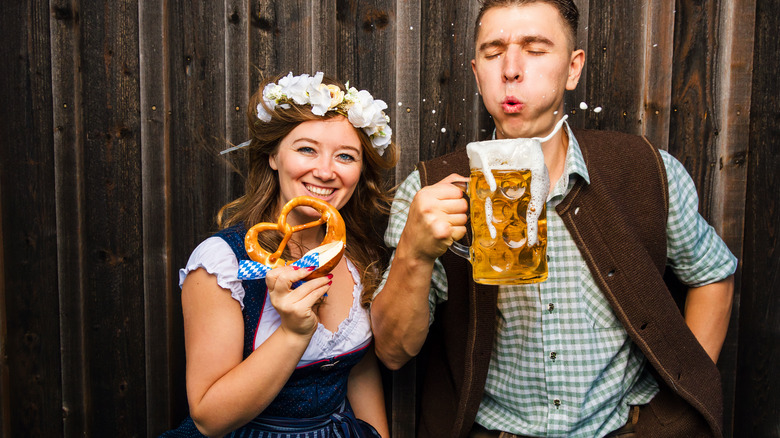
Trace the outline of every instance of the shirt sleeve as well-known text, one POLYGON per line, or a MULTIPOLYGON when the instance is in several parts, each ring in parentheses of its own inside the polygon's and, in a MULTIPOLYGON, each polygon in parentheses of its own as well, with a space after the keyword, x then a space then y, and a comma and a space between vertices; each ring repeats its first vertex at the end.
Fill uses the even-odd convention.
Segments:
POLYGON ((242 311, 244 307, 243 300, 245 293, 243 286, 242 281, 237 278, 238 266, 238 261, 235 254, 226 241, 219 237, 214 236, 205 240, 194 249, 185 267, 179 270, 179 286, 181 287, 187 275, 191 272, 199 268, 205 269, 208 273, 217 277, 217 282, 220 287, 231 291, 231 296, 241 304, 242 311))
MULTIPOLYGON (((395 195, 391 210, 389 221, 384 240, 388 248, 396 248, 407 220, 409 212, 409 207, 414 197, 421 188, 419 172, 415 169, 398 188, 395 195)), ((434 268, 431 281, 431 288, 429 294, 429 304, 430 316, 429 323, 433 322, 435 306, 447 300, 447 279, 443 264, 438 258, 434 263, 434 268)), ((382 281, 374 293, 374 297, 381 293, 385 285, 395 254, 394 249, 388 268, 384 273, 382 281)))
POLYGON ((680 162, 665 151, 660 150, 667 174, 669 197, 669 210, 667 222, 667 262, 681 282, 691 287, 699 287, 722 280, 736 272, 737 260, 717 233, 698 212, 698 197, 695 186, 688 172, 680 162))

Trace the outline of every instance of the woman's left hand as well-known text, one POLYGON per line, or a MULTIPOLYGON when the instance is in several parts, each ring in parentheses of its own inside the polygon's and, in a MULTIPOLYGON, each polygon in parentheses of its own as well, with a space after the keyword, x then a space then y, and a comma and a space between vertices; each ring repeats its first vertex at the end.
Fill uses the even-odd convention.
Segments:
POLYGON ((332 275, 313 279, 308 281, 293 289, 292 285, 296 282, 302 280, 312 272, 314 268, 299 268, 291 266, 286 266, 269 271, 266 277, 266 283, 271 303, 280 315, 281 319, 281 329, 291 333, 309 338, 313 335, 319 322, 315 309, 324 295, 330 288, 332 275))

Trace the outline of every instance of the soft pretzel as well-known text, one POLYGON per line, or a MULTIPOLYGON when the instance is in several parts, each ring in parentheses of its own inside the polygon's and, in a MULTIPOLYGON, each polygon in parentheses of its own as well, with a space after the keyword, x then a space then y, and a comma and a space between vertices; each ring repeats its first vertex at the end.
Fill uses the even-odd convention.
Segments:
POLYGON ((346 241, 346 233, 345 224, 338 210, 325 201, 309 196, 301 196, 292 199, 283 207, 277 223, 259 223, 250 228, 245 237, 245 247, 248 254, 251 259, 273 268, 284 266, 291 263, 281 258, 282 253, 293 233, 302 230, 326 224, 326 233, 320 247, 327 245, 328 250, 320 253, 320 266, 304 279, 308 280, 326 275, 339 263, 344 252, 346 241), (304 224, 292 226, 286 222, 287 215, 295 208, 300 206, 308 206, 314 208, 322 215, 318 220, 304 224), (257 237, 259 233, 268 230, 275 230, 283 234, 283 238, 275 253, 270 254, 260 246, 257 237))

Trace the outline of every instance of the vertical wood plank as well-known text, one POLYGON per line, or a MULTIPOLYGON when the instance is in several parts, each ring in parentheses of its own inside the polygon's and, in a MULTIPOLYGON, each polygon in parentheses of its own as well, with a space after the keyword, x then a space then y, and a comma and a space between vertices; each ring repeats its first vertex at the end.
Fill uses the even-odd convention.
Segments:
POLYGON ((273 2, 267 1, 252 1, 250 9, 249 58, 250 68, 250 92, 256 92, 259 84, 265 77, 280 74, 277 65, 276 47, 277 21, 273 2))
MULTIPOLYGON (((718 164, 713 176, 713 189, 707 194, 711 197, 708 203, 712 206, 710 221, 734 254, 741 259, 744 241, 745 205, 748 170, 747 164, 748 142, 744 141, 750 137, 750 116, 756 5, 756 0, 721 1, 717 59, 715 115, 716 123, 720 128, 715 139, 715 148, 718 164)), ((724 429, 729 437, 732 431, 738 360, 737 355, 740 319, 741 281, 741 265, 735 276, 734 303, 728 333, 718 361, 718 366, 721 372, 724 396, 724 429)))
POLYGON ((85 272, 84 236, 80 230, 86 230, 84 211, 84 168, 83 164, 84 138, 80 68, 81 60, 79 52, 81 27, 79 12, 76 4, 67 0, 51 0, 50 5, 53 19, 51 23, 52 94, 54 131, 55 187, 57 225, 57 241, 60 337, 61 347, 63 435, 67 437, 92 434, 86 413, 90 408, 91 399, 86 388, 90 369, 85 366, 87 355, 85 348, 85 272))
POLYGON ((0 403, 4 423, 0 431, 8 436, 57 436, 62 434, 60 393, 59 338, 56 266, 56 217, 54 213, 54 162, 51 133, 51 73, 48 6, 39 2, 22 1, 0 4, 0 34, 4 48, 2 52, 0 97, 6 107, 0 132, 0 186, 3 280, 0 298, 4 301, 0 315, 3 320, 2 360, 0 403))
POLYGON ((670 122, 669 152, 681 161, 691 175, 700 195, 700 211, 705 219, 710 219, 710 200, 708 194, 712 189, 713 173, 717 160, 714 150, 715 138, 718 129, 714 115, 714 81, 713 72, 715 61, 714 48, 718 46, 717 42, 716 27, 719 20, 717 2, 701 2, 693 0, 677 0, 675 10, 675 32, 672 89, 672 111, 670 122))
POLYGON ((586 126, 598 129, 608 129, 637 134, 642 132, 640 112, 642 101, 643 79, 643 66, 636 56, 644 54, 644 17, 642 8, 628 8, 618 3, 600 2, 597 8, 592 6, 589 11, 587 64, 588 62, 586 99, 584 101, 589 107, 584 110, 580 108, 580 102, 574 102, 572 107, 566 109, 575 122, 582 117, 586 126), (597 106, 604 110, 598 113, 593 111, 597 106))
POLYGON ((310 0, 290 0, 282 2, 270 0, 257 0, 260 20, 258 23, 263 31, 263 39, 261 43, 270 53, 261 56, 273 62, 265 66, 268 75, 292 73, 296 74, 309 73, 312 66, 312 8, 310 0))
POLYGON ((226 2, 193 2, 168 0, 165 15, 167 48, 166 111, 170 149, 170 219, 171 235, 168 251, 172 260, 173 278, 173 289, 170 315, 174 348, 171 354, 173 368, 180 378, 175 381, 177 402, 173 412, 174 426, 182 420, 187 409, 184 384, 185 358, 181 302, 177 271, 184 266, 195 247, 216 230, 215 216, 221 206, 229 201, 231 189, 228 185, 229 168, 219 155, 226 145, 226 115, 225 16, 230 17, 234 11, 225 11, 226 2))
POLYGON ((226 141, 223 148, 239 144, 248 139, 248 131, 246 125, 246 105, 250 95, 248 46, 249 40, 249 0, 225 0, 225 109, 225 123, 226 141))
POLYGON ((311 41, 312 52, 311 55, 311 67, 307 70, 312 74, 321 71, 328 75, 337 75, 337 52, 346 49, 338 44, 337 25, 337 0, 311 0, 311 14, 312 18, 311 41))
POLYGON ((109 436, 120 431, 127 436, 146 432, 145 325, 143 293, 143 239, 141 165, 141 132, 139 87, 138 4, 132 0, 122 0, 104 4, 85 3, 79 13, 83 44, 80 48, 83 104, 84 142, 84 208, 85 215, 84 242, 85 270, 84 319, 86 326, 86 362, 81 365, 90 369, 86 388, 92 405, 85 415, 95 436, 109 436))
MULTIPOLYGON (((252 89, 258 84, 250 84, 249 35, 250 30, 249 21, 250 8, 248 0, 225 0, 225 39, 224 43, 225 87, 225 138, 219 149, 223 149, 240 144, 249 139, 246 123, 246 114, 248 102, 252 89)), ((226 199, 236 199, 243 191, 243 181, 238 173, 230 172, 225 172, 226 199)), ((231 160, 241 153, 225 157, 220 154, 220 160, 226 159, 231 160)))
MULTIPOLYGON (((172 249, 174 270, 183 267, 196 245, 215 231, 215 214, 227 200, 229 190, 225 183, 228 170, 217 154, 225 145, 225 69, 224 2, 193 3, 189 2, 171 2, 168 17, 170 105, 168 112, 171 132, 172 220, 173 228, 172 249)), ((177 315, 181 315, 180 300, 176 297, 177 315)))
POLYGON ((474 124, 479 124, 479 137, 490 137, 489 128, 479 123, 480 118, 474 118, 475 101, 477 90, 470 63, 474 56, 473 31, 476 10, 472 8, 442 8, 438 2, 423 2, 421 13, 421 30, 423 34, 421 57, 425 62, 421 62, 420 109, 419 117, 420 129, 420 159, 429 159, 465 146, 475 133, 474 124))
MULTIPOLYGON (((403 181, 419 160, 420 128, 418 117, 420 106, 420 74, 421 60, 419 56, 421 41, 421 13, 420 2, 411 2, 400 0, 395 3, 395 63, 394 67, 395 77, 395 98, 387 104, 394 109, 393 128, 394 140, 401 151, 394 175, 396 182, 403 181)), ((414 438, 417 427, 416 411, 417 393, 417 372, 416 361, 412 360, 407 365, 391 374, 390 394, 389 416, 392 438, 414 438)))
POLYGON ((395 49, 396 18, 394 13, 395 0, 382 0, 371 2, 355 2, 340 0, 336 2, 337 39, 335 42, 336 70, 334 74, 342 80, 349 81, 351 86, 369 91, 376 98, 385 101, 389 108, 385 111, 391 116, 391 123, 397 112, 394 101, 396 79, 393 73, 396 65, 391 55, 395 49))
MULTIPOLYGON (((255 92, 260 82, 266 77, 292 72, 297 75, 304 73, 312 74, 311 70, 313 66, 312 42, 314 37, 312 30, 314 7, 311 0, 296 0, 281 2, 270 0, 253 0, 250 9, 249 54, 249 86, 250 94, 255 92)), ((329 7, 317 5, 318 13, 326 13, 329 7)))
POLYGON ((171 356, 180 350, 174 346, 179 345, 173 335, 177 331, 172 326, 175 278, 170 255, 171 226, 170 139, 166 114, 170 105, 167 86, 169 70, 166 41, 166 0, 141 0, 138 4, 139 30, 141 141, 143 260, 145 334, 146 419, 148 436, 157 436, 174 424, 174 400, 183 400, 184 395, 176 392, 180 388, 173 382, 180 380, 183 369, 174 365, 183 361, 171 356))
POLYGON ((641 81, 644 90, 639 111, 639 116, 642 123, 641 133, 647 137, 655 146, 664 149, 668 148, 669 127, 671 111, 672 56, 674 36, 674 3, 667 0, 652 0, 644 3, 644 29, 643 42, 644 50, 639 54, 643 56, 643 74, 641 81))
MULTIPOLYGON (((5 269, 4 251, 0 250, 0 436, 5 437, 11 437, 11 405, 10 382, 9 357, 7 345, 8 345, 7 314, 6 306, 5 269)), ((2 211, 2 202, 0 202, 0 248, 4 248, 3 242, 2 211)), ((0 193, 2 193, 2 180, 0 180, 0 193)))
MULTIPOLYGON (((401 0, 397 0, 395 7, 396 20, 395 43, 395 63, 394 67, 395 77, 395 100, 388 102, 389 106, 394 107, 393 130, 395 141, 401 151, 398 164, 395 169, 395 178, 399 183, 412 171, 419 160, 420 134, 420 127, 418 117, 420 110, 420 73, 422 61, 419 56, 421 44, 421 11, 420 2, 412 2, 401 0)), ((414 381, 413 374, 409 380, 414 381)))
MULTIPOLYGON (((779 240, 780 220, 778 194, 780 186, 780 130, 777 122, 780 118, 780 103, 777 73, 780 69, 780 41, 777 37, 777 31, 780 27, 780 0, 764 0, 756 2, 755 17, 755 43, 753 49, 753 70, 750 106, 749 136, 738 139, 743 142, 749 142, 749 156, 747 162, 747 188, 741 286, 739 306, 735 310, 739 312, 738 354, 736 377, 734 409, 734 437, 780 437, 780 425, 777 415, 780 410, 780 379, 777 372, 780 318, 780 265, 779 240)), ((744 115, 744 110, 740 108, 740 116, 744 115)))

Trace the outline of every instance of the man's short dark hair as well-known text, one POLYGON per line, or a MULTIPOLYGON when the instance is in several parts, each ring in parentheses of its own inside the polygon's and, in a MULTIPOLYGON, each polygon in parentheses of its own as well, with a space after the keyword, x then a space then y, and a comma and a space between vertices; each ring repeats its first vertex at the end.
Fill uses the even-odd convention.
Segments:
POLYGON ((550 5, 557 9, 567 26, 569 33, 568 37, 571 49, 576 49, 576 45, 579 15, 578 9, 573 0, 482 0, 482 4, 476 20, 474 32, 474 40, 476 42, 481 23, 481 19, 487 10, 497 7, 506 7, 521 6, 534 3, 545 3, 550 5))

